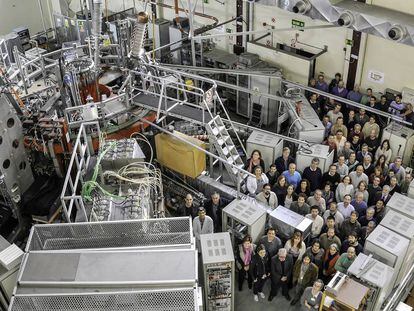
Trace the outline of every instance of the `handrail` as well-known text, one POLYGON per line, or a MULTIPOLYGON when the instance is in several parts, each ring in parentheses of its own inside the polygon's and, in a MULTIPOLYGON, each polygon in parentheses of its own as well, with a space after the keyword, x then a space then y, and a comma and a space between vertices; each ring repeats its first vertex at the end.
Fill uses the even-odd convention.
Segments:
POLYGON ((401 300, 404 295, 409 291, 412 289, 408 288, 410 284, 412 285, 414 278, 414 263, 406 275, 402 280, 395 291, 393 291, 391 298, 388 300, 386 304, 381 310, 386 311, 394 311, 397 305, 401 300))
MULTIPOLYGON (((310 91, 329 98, 332 98, 340 102, 354 107, 361 108, 374 113, 401 123, 411 126, 411 124, 403 119, 391 114, 349 100, 345 98, 339 97, 330 93, 327 93, 311 87, 302 85, 302 84, 285 79, 270 73, 263 72, 257 73, 253 70, 245 71, 247 70, 229 69, 223 69, 177 65, 163 64, 166 66, 184 71, 214 73, 222 73, 235 75, 252 76, 265 76, 270 78, 279 79, 286 84, 294 86, 304 90, 310 91)), ((252 94, 258 93, 251 90, 227 83, 219 81, 215 81, 218 85, 252 94)), ((270 94, 260 93, 263 97, 280 101, 286 101, 290 99, 270 94)))

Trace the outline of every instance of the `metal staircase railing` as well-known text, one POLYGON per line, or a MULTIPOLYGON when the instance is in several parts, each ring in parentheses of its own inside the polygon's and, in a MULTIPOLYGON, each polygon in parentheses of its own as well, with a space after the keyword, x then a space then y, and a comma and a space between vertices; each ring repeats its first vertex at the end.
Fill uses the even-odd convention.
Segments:
POLYGON ((217 87, 215 81, 207 78, 155 65, 146 64, 146 69, 139 72, 133 71, 132 73, 140 76, 142 83, 140 91, 146 94, 154 95, 158 97, 157 118, 156 122, 158 123, 168 116, 169 112, 179 105, 184 105, 197 108, 202 112, 202 124, 206 129, 217 152, 221 158, 226 159, 225 167, 234 183, 237 184, 239 178, 245 179, 248 174, 242 174, 238 177, 238 168, 243 170, 244 164, 240 154, 235 145, 229 132, 233 132, 235 137, 240 145, 243 153, 246 154, 246 150, 217 91, 217 87), (226 125, 217 113, 217 103, 224 114, 226 118, 226 125), (196 85, 207 83, 212 86, 206 91, 196 85), (190 86, 185 83, 184 79, 192 79, 194 83, 190 86), (167 101, 172 101, 173 105, 167 105, 167 101), (233 163, 237 168, 233 167, 233 163))

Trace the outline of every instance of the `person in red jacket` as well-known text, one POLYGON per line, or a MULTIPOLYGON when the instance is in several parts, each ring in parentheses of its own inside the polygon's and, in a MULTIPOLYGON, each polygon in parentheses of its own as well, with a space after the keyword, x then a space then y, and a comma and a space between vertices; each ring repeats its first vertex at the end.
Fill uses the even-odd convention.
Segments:
POLYGON ((335 274, 336 273, 335 264, 339 258, 340 254, 339 253, 339 246, 335 243, 333 243, 325 253, 322 269, 322 276, 321 276, 325 283, 327 284, 335 274))

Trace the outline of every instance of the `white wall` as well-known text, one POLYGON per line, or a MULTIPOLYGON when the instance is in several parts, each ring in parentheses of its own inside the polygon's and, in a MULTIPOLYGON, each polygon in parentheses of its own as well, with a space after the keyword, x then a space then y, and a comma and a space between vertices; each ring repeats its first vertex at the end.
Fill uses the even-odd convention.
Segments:
MULTIPOLYGON (((274 47, 278 42, 290 45, 298 33, 298 41, 317 48, 306 47, 306 46, 300 43, 296 44, 296 48, 303 48, 311 52, 318 51, 318 47, 322 49, 326 44, 328 47, 328 51, 319 57, 316 63, 315 73, 323 72, 329 77, 333 77, 336 72, 343 72, 345 57, 345 51, 342 49, 347 48, 344 40, 348 37, 349 30, 342 28, 333 28, 331 29, 322 29, 299 31, 292 28, 292 31, 276 32, 273 35, 274 47)), ((263 23, 279 28, 289 28, 292 24, 292 19, 296 19, 305 22, 305 27, 310 26, 327 25, 329 24, 317 20, 313 20, 307 17, 296 15, 280 9, 271 6, 255 5, 255 11, 254 30, 267 29, 263 25, 263 23)), ((291 63, 284 62, 284 71, 289 72, 289 78, 299 82, 303 80, 303 73, 302 69, 296 76, 290 67, 291 63)), ((301 61, 299 61, 294 66, 300 65, 301 61)))
MULTIPOLYGON (((22 26, 28 27, 31 35, 43 30, 43 26, 41 18, 40 9, 37 0, 0 0, 0 35, 6 34, 10 32, 15 28, 22 26)), ((47 0, 41 0, 42 8, 43 6, 46 28, 51 26, 48 10, 47 0)))
POLYGON ((363 88, 371 87, 373 90, 382 92, 385 88, 391 88, 398 91, 404 86, 409 87, 414 89, 414 47, 397 43, 375 36, 369 35, 367 41, 366 53, 364 58, 361 82, 363 88), (371 70, 379 72, 384 74, 384 83, 378 83, 371 81, 368 77, 369 73, 371 70))
MULTIPOLYGON (((365 88, 371 87, 374 91, 383 92, 385 88, 391 88, 399 91, 403 86, 414 88, 414 78, 413 74, 414 62, 414 47, 407 45, 394 42, 372 35, 367 36, 365 55, 361 64, 361 75, 360 79, 362 87, 365 88), (375 71, 384 74, 384 83, 373 82, 368 77, 370 71, 375 71)), ((372 4, 385 7, 414 15, 414 1, 400 0, 372 0, 372 4)))

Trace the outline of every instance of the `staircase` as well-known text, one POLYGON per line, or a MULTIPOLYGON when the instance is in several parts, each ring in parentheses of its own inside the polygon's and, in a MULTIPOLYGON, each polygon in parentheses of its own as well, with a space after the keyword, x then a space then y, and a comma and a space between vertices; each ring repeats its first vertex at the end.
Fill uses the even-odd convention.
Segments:
MULTIPOLYGON (((219 155, 222 159, 226 159, 227 163, 223 163, 232 180, 237 185, 239 171, 234 167, 231 164, 235 165, 239 168, 243 168, 244 164, 238 151, 230 136, 230 135, 220 116, 216 115, 212 120, 208 122, 205 126, 211 142, 214 146, 219 155)), ((241 180, 245 179, 248 176, 245 173, 240 176, 241 180)))

